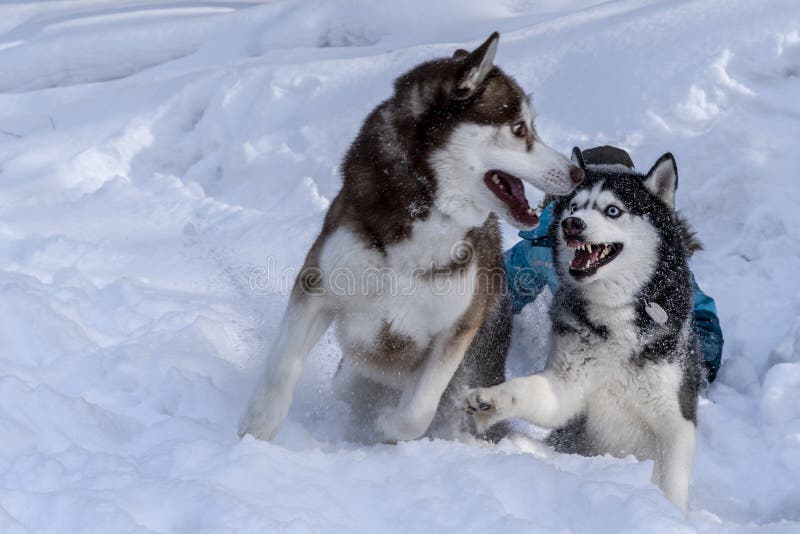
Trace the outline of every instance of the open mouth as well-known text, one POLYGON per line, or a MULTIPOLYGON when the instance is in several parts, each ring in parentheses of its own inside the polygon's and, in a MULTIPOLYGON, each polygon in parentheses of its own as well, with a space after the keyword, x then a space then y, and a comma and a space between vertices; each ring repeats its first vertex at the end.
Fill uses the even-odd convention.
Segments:
POLYGON ((484 181, 488 188, 502 201, 508 206, 511 216, 518 222, 527 226, 535 226, 539 221, 539 217, 529 205, 527 198, 525 196, 522 181, 518 178, 505 172, 498 170, 490 170, 484 176, 484 181))
POLYGON ((590 276, 596 273, 598 269, 614 260, 619 254, 624 246, 620 243, 591 243, 574 240, 568 240, 567 244, 568 248, 574 250, 574 256, 570 264, 569 271, 572 276, 576 278, 582 278, 590 276))

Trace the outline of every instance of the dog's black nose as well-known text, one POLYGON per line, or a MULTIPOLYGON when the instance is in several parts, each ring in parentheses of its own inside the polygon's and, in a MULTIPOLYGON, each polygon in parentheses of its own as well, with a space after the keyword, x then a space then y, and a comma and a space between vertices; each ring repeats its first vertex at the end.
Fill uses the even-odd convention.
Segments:
POLYGON ((573 183, 577 185, 583 181, 585 172, 581 168, 576 166, 572 166, 570 170, 570 177, 573 183))
POLYGON ((564 235, 568 237, 577 237, 585 230, 586 226, 584 222, 580 219, 576 217, 568 217, 562 221, 561 225, 563 230, 564 235))

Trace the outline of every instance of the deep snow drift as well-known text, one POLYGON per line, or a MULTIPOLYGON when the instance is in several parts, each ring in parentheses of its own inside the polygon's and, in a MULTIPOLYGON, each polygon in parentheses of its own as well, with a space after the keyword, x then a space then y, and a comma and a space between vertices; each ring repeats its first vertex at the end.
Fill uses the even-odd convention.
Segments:
MULTIPOLYGON (((800 531, 800 192, 796 166, 800 137, 800 6, 796 0, 469 1, 376 3, 365 1, 306 2, 77 0, 2 4, 0 13, 0 532, 289 532, 776 531, 800 531), (338 348, 329 335, 313 351, 291 413, 275 443, 236 438, 236 423, 281 315, 288 288, 339 184, 337 165, 367 112, 390 93, 393 78, 416 63, 483 40, 494 29, 502 32, 497 62, 535 96, 542 137, 561 151, 608 142, 626 147, 644 169, 666 150, 676 154, 680 175, 678 205, 694 224, 707 248, 692 261, 700 285, 717 300, 726 340, 723 370, 700 404, 698 448, 687 519, 649 482, 651 462, 560 455, 506 441, 495 448, 439 441, 363 447, 343 442, 336 431, 343 412, 324 387, 338 359, 338 348)), ((515 344, 534 353, 536 309, 529 309, 515 344)))

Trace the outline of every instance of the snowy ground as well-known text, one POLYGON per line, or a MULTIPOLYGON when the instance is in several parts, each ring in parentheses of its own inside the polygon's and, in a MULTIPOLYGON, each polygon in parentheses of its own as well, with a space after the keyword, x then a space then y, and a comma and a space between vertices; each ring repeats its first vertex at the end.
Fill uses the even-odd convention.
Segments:
POLYGON ((800 144, 800 4, 795 0, 469 1, 373 3, 363 0, 320 2, 56 0, 0 4, 0 524, 0 532, 97 533, 138 532, 437 532, 800 531, 800 221, 797 158, 800 144), (275 444, 236 438, 235 426, 286 301, 282 274, 298 267, 339 184, 337 165, 367 112, 390 93, 392 78, 415 64, 479 42, 495 29, 503 32, 497 62, 535 94, 542 136, 557 149, 612 143, 626 147, 645 169, 665 150, 675 153, 681 175, 678 204, 693 222, 708 249, 693 260, 700 285, 717 299, 726 339, 723 370, 700 407, 699 442, 687 519, 650 482, 650 462, 530 453, 507 441, 495 449, 435 440, 365 448, 341 441, 336 432, 340 411, 324 387, 339 352, 330 336, 316 348, 298 390, 298 399, 275 444))

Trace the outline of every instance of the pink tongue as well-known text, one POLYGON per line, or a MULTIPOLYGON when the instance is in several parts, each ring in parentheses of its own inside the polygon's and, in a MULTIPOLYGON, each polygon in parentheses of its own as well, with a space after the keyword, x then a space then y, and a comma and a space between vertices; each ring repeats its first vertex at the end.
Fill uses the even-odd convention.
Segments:
POLYGON ((512 196, 518 202, 522 208, 526 211, 530 208, 529 204, 524 192, 524 188, 521 181, 517 179, 512 180, 508 180, 507 182, 509 186, 510 192, 512 196))

